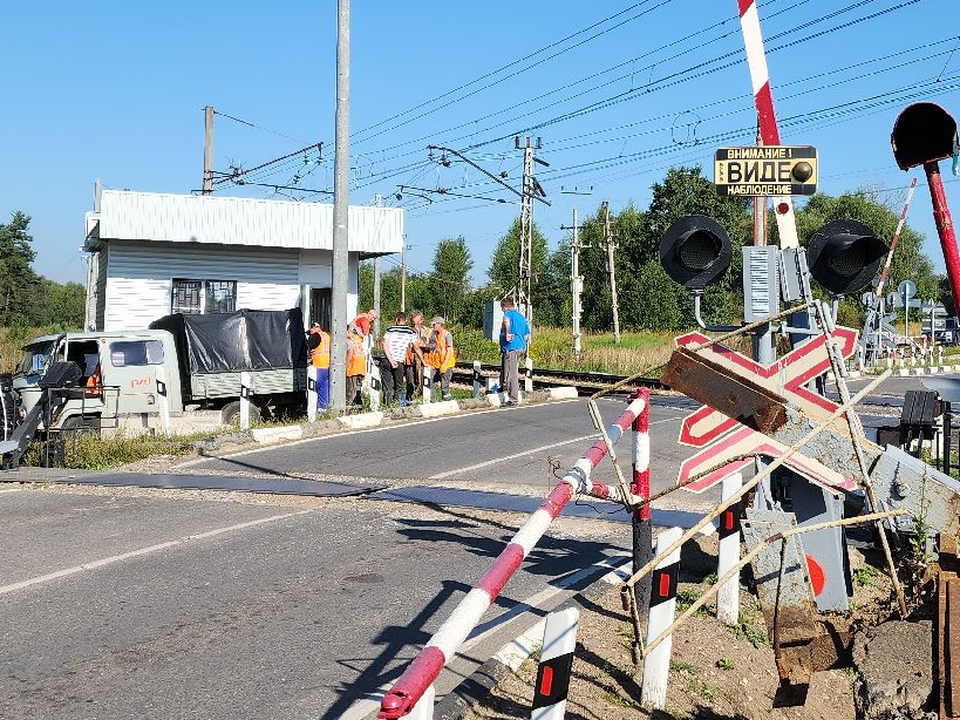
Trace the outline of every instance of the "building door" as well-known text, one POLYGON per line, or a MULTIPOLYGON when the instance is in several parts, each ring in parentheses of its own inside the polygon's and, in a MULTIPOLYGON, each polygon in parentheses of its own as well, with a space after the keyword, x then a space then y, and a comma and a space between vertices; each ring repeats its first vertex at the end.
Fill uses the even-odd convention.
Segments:
POLYGON ((329 332, 332 331, 331 325, 332 319, 332 293, 331 288, 322 288, 318 289, 311 289, 310 307, 311 317, 311 322, 316 319, 321 325, 321 327, 329 332))

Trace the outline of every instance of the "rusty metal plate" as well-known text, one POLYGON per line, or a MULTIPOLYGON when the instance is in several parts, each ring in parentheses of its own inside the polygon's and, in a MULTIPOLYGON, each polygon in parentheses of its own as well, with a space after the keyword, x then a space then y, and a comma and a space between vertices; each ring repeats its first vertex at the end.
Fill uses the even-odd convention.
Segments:
POLYGON ((662 376, 662 381, 674 389, 724 414, 753 429, 765 434, 771 433, 786 423, 785 398, 745 378, 731 376, 730 371, 683 347, 674 350, 662 376))

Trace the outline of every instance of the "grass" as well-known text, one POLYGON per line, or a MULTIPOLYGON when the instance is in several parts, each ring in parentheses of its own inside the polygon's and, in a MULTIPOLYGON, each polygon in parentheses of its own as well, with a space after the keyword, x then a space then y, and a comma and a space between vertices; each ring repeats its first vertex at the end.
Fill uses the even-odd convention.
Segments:
POLYGON ((718 668, 725 670, 730 670, 734 668, 734 661, 730 658, 724 657, 717 660, 716 664, 718 668))
MULTIPOLYGON (((582 337, 582 354, 579 360, 572 358, 572 338, 570 330, 563 328, 536 328, 532 338, 531 351, 535 367, 571 370, 604 372, 623 375, 635 373, 648 368, 657 368, 668 360, 673 348, 674 332, 649 332, 623 333, 620 345, 615 343, 611 334, 585 333, 582 337)), ((486 340, 479 329, 457 328, 453 332, 460 362, 478 360, 487 363, 499 363, 500 355, 497 343, 486 340)))
MULTIPOLYGON (((80 434, 72 438, 64 437, 64 466, 72 469, 95 470, 108 470, 124 464, 141 460, 158 455, 184 455, 191 452, 196 441, 212 437, 211 432, 169 437, 143 435, 127 437, 121 434, 103 438, 92 435, 80 434)), ((43 446, 35 441, 30 447, 24 458, 24 465, 39 465, 43 458, 43 446)))
POLYGON ((10 373, 14 372, 22 357, 22 346, 31 340, 39 336, 55 334, 75 329, 60 325, 52 325, 43 327, 21 326, 0 327, 0 373, 10 373))
POLYGON ((852 574, 854 585, 858 587, 866 587, 874 585, 875 580, 879 574, 879 570, 871 565, 865 565, 854 570, 852 574))

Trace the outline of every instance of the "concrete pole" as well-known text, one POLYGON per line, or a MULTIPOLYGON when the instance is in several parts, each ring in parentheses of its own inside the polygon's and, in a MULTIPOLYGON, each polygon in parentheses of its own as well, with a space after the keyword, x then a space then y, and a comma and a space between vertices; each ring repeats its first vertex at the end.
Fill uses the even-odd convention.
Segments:
POLYGON ((202 181, 202 195, 212 195, 213 163, 213 133, 214 109, 211 105, 204 108, 205 114, 204 158, 204 165, 202 181))
POLYGON ((579 256, 580 250, 579 241, 577 209, 573 209, 573 239, 571 245, 571 280, 572 302, 572 320, 573 354, 578 360, 582 355, 581 332, 580 322, 581 316, 581 303, 582 281, 579 270, 579 256))
POLYGON ((405 299, 406 275, 405 252, 406 246, 405 242, 401 247, 401 284, 400 307, 401 312, 406 312, 405 299))
MULTIPOLYGON (((381 258, 378 254, 374 261, 374 278, 373 301, 373 306, 378 315, 373 324, 373 336, 375 344, 380 337, 381 324, 379 315, 381 311, 381 258)), ((382 207, 382 195, 378 192, 376 195, 375 204, 378 208, 382 207)), ((378 228, 380 224, 378 220, 378 228)))
POLYGON ((337 80, 336 88, 335 172, 333 221, 332 314, 331 333, 332 343, 330 377, 330 402, 334 411, 343 412, 346 407, 346 354, 347 304, 349 261, 348 246, 349 173, 349 96, 350 0, 338 0, 337 80))
POLYGON ((619 317, 617 289, 616 283, 614 254, 615 246, 613 239, 610 223, 610 217, 608 204, 604 201, 603 206, 605 217, 605 237, 607 253, 609 278, 611 291, 611 301, 613 321, 613 331, 615 343, 619 344, 621 340, 619 317))

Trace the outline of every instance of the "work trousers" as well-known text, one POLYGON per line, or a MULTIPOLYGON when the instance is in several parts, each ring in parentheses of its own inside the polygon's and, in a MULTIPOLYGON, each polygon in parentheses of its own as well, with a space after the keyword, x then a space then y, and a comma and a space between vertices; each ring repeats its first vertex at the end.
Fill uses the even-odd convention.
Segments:
POLYGON ((452 378, 453 368, 449 368, 442 372, 436 368, 431 368, 432 372, 431 399, 435 400, 439 399, 435 391, 439 383, 442 393, 442 400, 448 400, 452 398, 450 391, 450 383, 452 378))
POLYGON ((316 387, 317 399, 317 406, 319 410, 326 410, 329 405, 329 368, 315 368, 316 387))
POLYGON ((518 403, 520 390, 519 383, 519 364, 520 356, 524 351, 520 349, 503 351, 502 356, 500 379, 500 386, 501 392, 507 392, 509 402, 518 403))
POLYGON ((401 364, 394 368, 386 357, 380 357, 380 363, 381 379, 383 387, 383 391, 384 403, 389 405, 399 400, 401 407, 405 407, 407 403, 407 394, 405 386, 405 366, 401 364))
POLYGON ((364 375, 356 375, 354 376, 347 376, 346 381, 346 403, 347 407, 362 405, 362 399, 360 396, 360 391, 363 383, 364 375))

